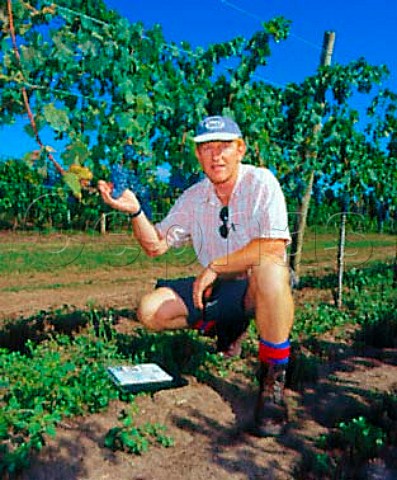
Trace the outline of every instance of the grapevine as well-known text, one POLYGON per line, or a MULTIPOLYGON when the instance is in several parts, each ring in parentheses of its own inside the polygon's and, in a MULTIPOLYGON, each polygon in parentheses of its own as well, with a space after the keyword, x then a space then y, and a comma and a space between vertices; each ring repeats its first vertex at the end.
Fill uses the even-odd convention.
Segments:
MULTIPOLYGON (((34 115, 31 108, 28 93, 26 87, 22 86, 22 94, 25 108, 33 131, 37 142, 40 147, 40 151, 44 151, 52 164, 63 178, 65 182, 71 189, 76 198, 81 199, 81 187, 88 187, 89 183, 93 176, 92 172, 86 167, 82 167, 79 165, 72 165, 67 172, 51 154, 52 148, 44 145, 39 134, 34 115)), ((7 0, 7 7, 8 11, 10 32, 11 36, 14 53, 19 65, 21 74, 24 81, 25 81, 22 65, 21 58, 17 44, 11 0, 7 0)))

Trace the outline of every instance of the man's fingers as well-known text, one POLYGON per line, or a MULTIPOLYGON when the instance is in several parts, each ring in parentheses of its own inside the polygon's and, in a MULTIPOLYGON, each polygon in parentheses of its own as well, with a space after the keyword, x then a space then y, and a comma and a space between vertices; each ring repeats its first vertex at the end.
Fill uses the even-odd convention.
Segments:
POLYGON ((211 296, 213 283, 215 280, 217 275, 213 270, 206 268, 196 279, 193 288, 193 301, 196 307, 202 310, 204 307, 204 301, 203 296, 206 300, 211 296))
POLYGON ((98 183, 98 189, 102 191, 108 189, 109 187, 108 183, 103 180, 99 180, 98 183))
POLYGON ((111 195, 112 189, 110 184, 102 180, 98 180, 98 189, 103 199, 107 204, 112 205, 114 200, 112 199, 111 195))
POLYGON ((201 289, 200 289, 198 285, 195 285, 193 292, 193 301, 196 307, 200 309, 201 310, 203 309, 202 294, 203 293, 201 289))
POLYGON ((110 195, 111 190, 110 185, 106 182, 102 180, 99 180, 98 183, 98 189, 102 195, 110 195))
POLYGON ((197 307, 201 310, 203 310, 204 307, 201 296, 199 296, 197 300, 198 304, 197 307))

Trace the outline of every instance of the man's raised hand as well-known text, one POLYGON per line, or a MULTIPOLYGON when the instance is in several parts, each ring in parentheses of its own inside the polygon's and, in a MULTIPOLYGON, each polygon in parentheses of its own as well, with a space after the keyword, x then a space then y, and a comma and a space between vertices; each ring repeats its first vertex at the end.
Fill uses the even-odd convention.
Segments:
POLYGON ((112 197, 113 187, 112 183, 101 180, 98 183, 98 189, 101 194, 103 201, 111 207, 119 211, 126 213, 133 214, 139 211, 140 207, 139 201, 135 195, 132 191, 128 189, 124 190, 122 194, 116 199, 112 197))

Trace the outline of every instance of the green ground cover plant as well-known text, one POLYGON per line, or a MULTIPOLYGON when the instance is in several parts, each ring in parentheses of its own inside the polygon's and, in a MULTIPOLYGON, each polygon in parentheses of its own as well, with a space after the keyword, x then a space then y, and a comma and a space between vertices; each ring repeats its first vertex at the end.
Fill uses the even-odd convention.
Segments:
POLYGON ((173 438, 165 434, 166 430, 165 426, 155 423, 146 423, 140 426, 135 425, 134 415, 137 412, 131 412, 124 410, 120 412, 119 420, 122 425, 111 428, 108 432, 105 439, 105 446, 113 451, 120 450, 135 454, 141 454, 147 452, 151 444, 158 444, 167 448, 174 445, 173 438))
POLYGON ((29 341, 26 345, 27 353, 2 349, 0 353, 0 368, 5 374, 1 384, 0 411, 0 428, 1 448, 0 472, 15 472, 26 466, 31 452, 40 450, 45 443, 45 435, 54 435, 56 426, 63 418, 95 412, 105 409, 112 399, 119 398, 120 394, 109 381, 105 369, 106 361, 120 358, 113 344, 88 336, 80 336, 73 339, 63 335, 57 335, 54 339, 45 341, 36 345, 29 341))
POLYGON ((381 456, 383 452, 390 452, 397 447, 396 433, 397 429, 397 417, 396 413, 397 401, 397 391, 382 394, 370 392, 371 402, 365 415, 356 416, 337 423, 327 434, 323 434, 315 439, 316 449, 304 456, 302 461, 296 471, 297 479, 312 479, 316 478, 333 479, 367 478, 363 472, 363 467, 370 461, 381 456))
MULTIPOLYGON (((197 341, 197 335, 187 332, 181 336, 177 333, 171 332, 161 335, 148 333, 139 328, 132 339, 115 333, 112 324, 114 319, 112 311, 105 313, 92 307, 78 322, 86 328, 79 334, 52 333, 49 337, 37 337, 35 342, 28 340, 15 345, 13 351, 5 348, 0 349, 0 370, 6 373, 0 384, 0 474, 13 474, 27 467, 32 454, 39 451, 45 444, 45 436, 54 436, 58 424, 65 418, 99 412, 107 408, 111 400, 120 399, 126 403, 126 410, 120 413, 120 425, 110 429, 105 440, 105 446, 114 450, 122 450, 136 454, 143 454, 153 443, 166 447, 173 446, 173 440, 165 432, 165 427, 157 423, 135 426, 133 414, 135 396, 117 389, 110 380, 106 370, 107 366, 118 363, 131 364, 153 361, 165 365, 170 372, 195 373, 198 378, 205 379, 207 370, 220 364, 220 359, 204 343, 197 341)), ((40 320, 38 315, 35 320, 40 320)))

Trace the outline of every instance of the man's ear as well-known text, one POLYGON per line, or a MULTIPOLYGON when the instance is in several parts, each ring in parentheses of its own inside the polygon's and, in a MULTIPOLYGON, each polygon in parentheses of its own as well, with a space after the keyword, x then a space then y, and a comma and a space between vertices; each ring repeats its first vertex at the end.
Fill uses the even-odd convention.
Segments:
POLYGON ((247 149, 245 141, 241 138, 237 139, 235 141, 237 145, 237 149, 239 153, 242 157, 245 155, 247 149))
POLYGON ((196 145, 194 152, 197 159, 200 165, 202 166, 202 162, 199 154, 198 146, 196 145))

